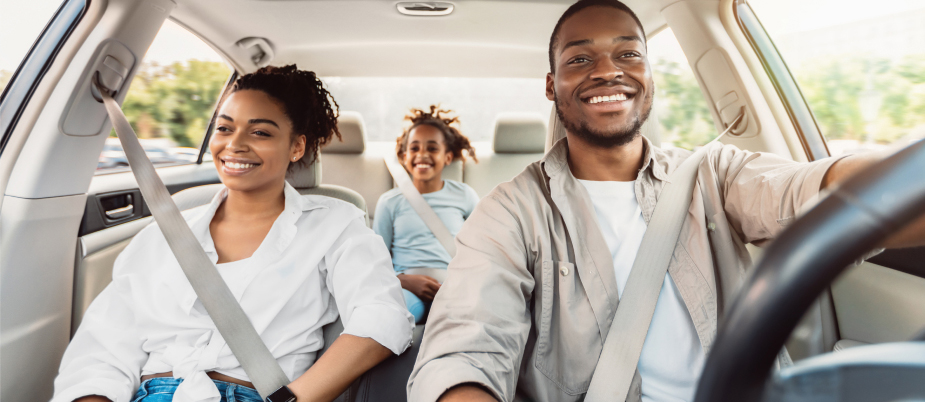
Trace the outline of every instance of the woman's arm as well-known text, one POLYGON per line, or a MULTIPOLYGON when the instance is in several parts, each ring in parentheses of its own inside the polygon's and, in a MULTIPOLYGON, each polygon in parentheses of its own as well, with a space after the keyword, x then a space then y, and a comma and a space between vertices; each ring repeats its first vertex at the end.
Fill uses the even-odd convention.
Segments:
POLYGON ((289 386, 290 390, 296 395, 298 402, 321 401, 331 401, 346 390, 348 386, 365 372, 393 354, 390 350, 372 339, 343 334, 337 338, 331 346, 308 371, 294 381, 289 386))
POLYGON ((148 355, 142 348, 142 337, 133 330, 137 327, 133 293, 130 282, 123 273, 127 264, 137 264, 137 259, 144 260, 146 256, 139 256, 136 251, 144 241, 144 235, 139 234, 115 261, 113 272, 113 280, 96 298, 85 313, 79 328, 65 351, 55 382, 53 402, 69 402, 73 401, 90 402, 117 400, 129 400, 139 385, 140 373, 148 355))

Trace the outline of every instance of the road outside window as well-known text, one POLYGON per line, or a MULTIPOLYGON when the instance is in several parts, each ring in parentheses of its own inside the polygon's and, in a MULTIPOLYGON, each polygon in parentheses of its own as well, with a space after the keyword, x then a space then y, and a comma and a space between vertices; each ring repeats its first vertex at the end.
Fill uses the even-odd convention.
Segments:
POLYGON ((882 0, 873 5, 868 1, 818 0, 750 0, 750 4, 786 62, 808 103, 833 155, 883 149, 892 146, 901 146, 925 138, 925 17, 925 3, 920 0, 882 0))
MULTIPOLYGON (((129 121, 138 135, 147 155, 156 167, 182 164, 195 163, 219 96, 232 71, 226 63, 207 45, 183 28, 168 20, 161 29, 148 51, 138 72, 133 79, 122 107, 129 121)), ((128 164, 120 144, 113 131, 107 140, 100 157, 96 173, 128 171, 128 164)))

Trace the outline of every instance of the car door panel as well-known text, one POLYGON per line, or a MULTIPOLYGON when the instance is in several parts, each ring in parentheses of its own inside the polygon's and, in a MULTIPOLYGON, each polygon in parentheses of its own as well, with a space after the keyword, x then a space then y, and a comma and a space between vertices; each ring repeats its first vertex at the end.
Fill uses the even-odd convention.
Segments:
MULTIPOLYGON (((137 188, 137 184, 131 171, 96 176, 91 184, 80 229, 75 263, 74 282, 74 303, 72 307, 71 335, 78 328, 84 312, 95 297, 111 282, 113 265, 116 258, 138 232, 153 221, 149 210, 137 188), (133 214, 113 219, 106 213, 131 207, 133 214), (108 203, 113 199, 132 203, 128 205, 108 203)), ((159 168, 157 171, 172 195, 187 188, 221 182, 212 162, 207 161, 201 164, 185 165, 159 168)), ((197 197, 192 203, 184 202, 180 209, 187 209, 208 202, 209 197, 197 197)))
POLYGON ((925 329, 925 294, 925 278, 913 275, 869 262, 866 262, 845 272, 832 287, 832 292, 841 338, 868 343, 877 343, 909 340, 914 335, 925 329))
POLYGON ((3 240, 0 252, 0 289, 4 302, 0 304, 0 321, 2 325, 2 358, 0 362, 2 399, 11 401, 28 400, 47 400, 51 398, 52 384, 61 356, 69 342, 75 247, 74 236, 77 232, 86 196, 80 195, 32 199, 6 196, 0 214, 0 236, 3 240))

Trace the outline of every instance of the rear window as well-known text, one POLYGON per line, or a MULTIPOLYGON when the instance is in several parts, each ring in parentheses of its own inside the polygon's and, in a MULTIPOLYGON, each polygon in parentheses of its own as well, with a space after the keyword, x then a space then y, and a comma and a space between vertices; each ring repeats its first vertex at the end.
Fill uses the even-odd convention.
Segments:
POLYGON ((503 112, 535 112, 548 119, 553 104, 545 96, 545 78, 451 78, 429 77, 323 77, 323 82, 343 111, 357 111, 363 116, 369 141, 392 141, 401 134, 405 124, 404 117, 412 107, 424 109, 433 104, 439 104, 442 108, 453 110, 460 119, 460 131, 473 141, 488 141, 492 138, 496 115, 503 112))

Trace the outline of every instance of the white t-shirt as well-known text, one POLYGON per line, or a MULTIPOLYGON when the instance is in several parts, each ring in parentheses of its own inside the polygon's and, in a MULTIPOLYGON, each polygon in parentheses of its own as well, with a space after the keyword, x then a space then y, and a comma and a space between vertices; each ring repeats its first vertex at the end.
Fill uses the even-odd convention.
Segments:
MULTIPOLYGON (((638 367, 642 380, 642 398, 643 402, 692 401, 705 356, 691 318, 675 285, 668 274, 666 274, 642 351, 638 367)), ((588 191, 598 219, 599 226, 612 255, 618 289, 618 293, 621 297, 647 226, 635 195, 635 182, 595 181, 579 180, 588 191)))

